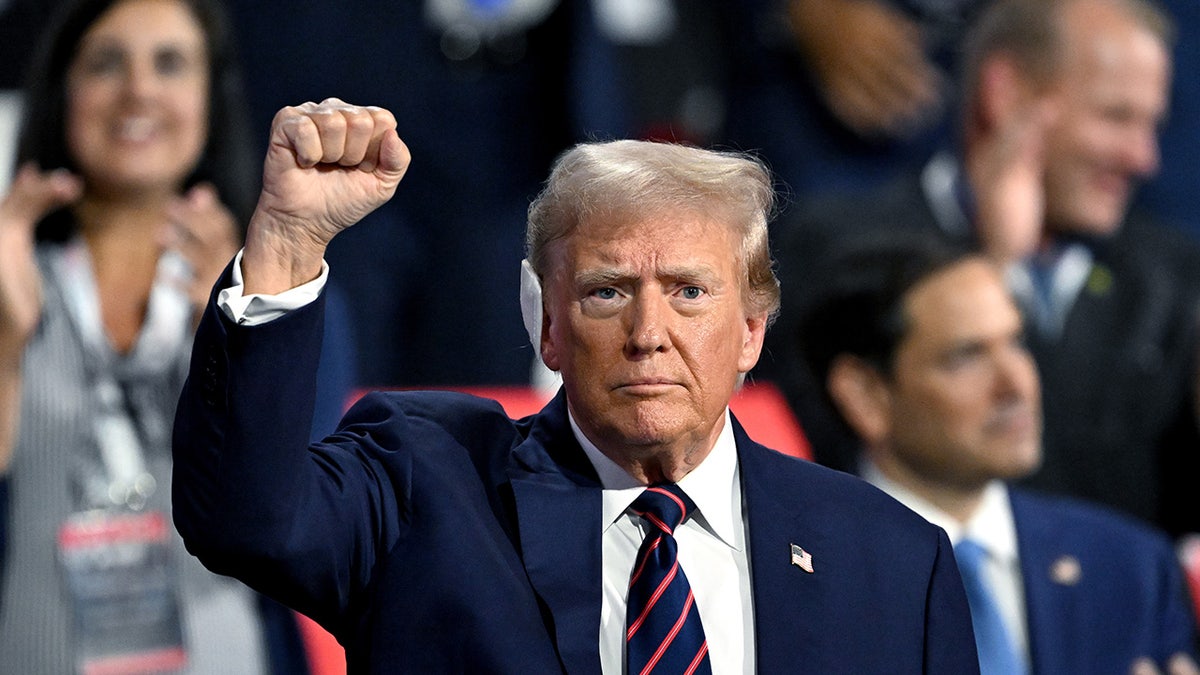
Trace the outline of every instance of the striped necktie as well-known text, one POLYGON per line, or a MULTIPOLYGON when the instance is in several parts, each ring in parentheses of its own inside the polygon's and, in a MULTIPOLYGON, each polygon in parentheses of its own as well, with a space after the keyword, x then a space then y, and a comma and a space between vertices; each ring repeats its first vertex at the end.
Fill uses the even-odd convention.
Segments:
POLYGON ((648 522, 648 532, 639 550, 631 576, 627 612, 627 658, 629 675, 711 673, 707 645, 700 617, 689 582, 678 563, 676 542, 672 533, 695 508, 694 503, 674 484, 660 484, 648 488, 631 504, 631 510, 648 522))

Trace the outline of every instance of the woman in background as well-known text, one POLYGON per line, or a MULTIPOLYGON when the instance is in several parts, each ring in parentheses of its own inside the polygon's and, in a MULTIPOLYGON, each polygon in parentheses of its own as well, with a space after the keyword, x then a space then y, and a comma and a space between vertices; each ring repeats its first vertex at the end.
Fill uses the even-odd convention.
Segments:
POLYGON ((277 647, 290 619, 265 621, 259 597, 239 583, 209 573, 184 552, 170 521, 170 432, 195 322, 214 281, 238 249, 258 185, 240 104, 240 83, 223 14, 212 0, 84 0, 68 3, 51 26, 29 74, 16 175, 9 194, 0 201, 0 466, 10 484, 7 558, 0 595, 0 664, 13 673, 123 672, 269 673, 273 656, 302 659, 273 665, 279 673, 303 668, 302 655, 277 647))

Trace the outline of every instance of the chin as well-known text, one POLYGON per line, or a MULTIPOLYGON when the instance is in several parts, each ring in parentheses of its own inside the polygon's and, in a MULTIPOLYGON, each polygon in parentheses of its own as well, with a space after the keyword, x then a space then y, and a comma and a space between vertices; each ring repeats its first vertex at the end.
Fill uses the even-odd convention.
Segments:
POLYGON ((669 444, 683 435, 679 423, 672 423, 670 419, 664 419, 658 416, 645 417, 636 415, 617 426, 616 430, 624 443, 630 446, 655 447, 669 444))
POLYGON ((621 434, 628 445, 639 446, 657 446, 667 443, 677 435, 671 429, 665 428, 661 425, 652 423, 637 423, 620 429, 621 434))
POLYGON ((1113 236, 1120 229, 1121 221, 1117 220, 1099 222, 1085 227, 1085 233, 1103 238, 1113 236))
POLYGON ((1101 237, 1113 235, 1121 226, 1127 207, 1127 200, 1115 198, 1110 195, 1096 195, 1090 210, 1080 214, 1078 229, 1085 233, 1101 237))
POLYGON ((997 477, 1003 480, 1019 480, 1032 474, 1040 468, 1041 464, 1041 457, 1039 452, 1033 456, 1023 456, 1012 459, 1013 461, 1000 468, 999 475, 997 477))

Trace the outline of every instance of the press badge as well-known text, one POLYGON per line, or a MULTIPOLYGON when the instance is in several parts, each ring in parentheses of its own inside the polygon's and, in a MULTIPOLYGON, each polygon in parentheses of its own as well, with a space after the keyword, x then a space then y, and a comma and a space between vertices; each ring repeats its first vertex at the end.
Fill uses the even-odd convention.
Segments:
POLYGON ((137 675, 178 670, 186 666, 187 660, 174 572, 170 563, 169 522, 164 513, 156 511, 136 512, 113 510, 95 510, 73 514, 59 530, 58 549, 74 614, 77 673, 84 675, 137 675))

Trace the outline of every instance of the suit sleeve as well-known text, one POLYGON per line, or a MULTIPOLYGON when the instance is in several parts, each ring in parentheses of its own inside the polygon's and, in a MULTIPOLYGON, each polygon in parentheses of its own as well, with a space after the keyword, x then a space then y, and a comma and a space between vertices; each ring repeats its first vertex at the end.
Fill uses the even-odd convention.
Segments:
POLYGON ((925 674, 979 673, 979 666, 968 602, 961 578, 953 554, 953 549, 945 532, 938 528, 938 548, 927 596, 925 643, 925 674))
MULTIPOLYGON (((240 326, 230 321, 211 299, 197 332, 189 372, 177 409, 173 439, 173 517, 189 551, 213 571, 233 576, 330 627, 345 610, 354 594, 368 584, 377 549, 395 541, 400 528, 395 481, 405 465, 395 457, 386 472, 358 437, 342 437, 309 446, 309 434, 316 396, 316 375, 322 339, 324 295, 319 300, 259 326, 240 326)), ((228 268, 217 288, 229 283, 228 268)))

